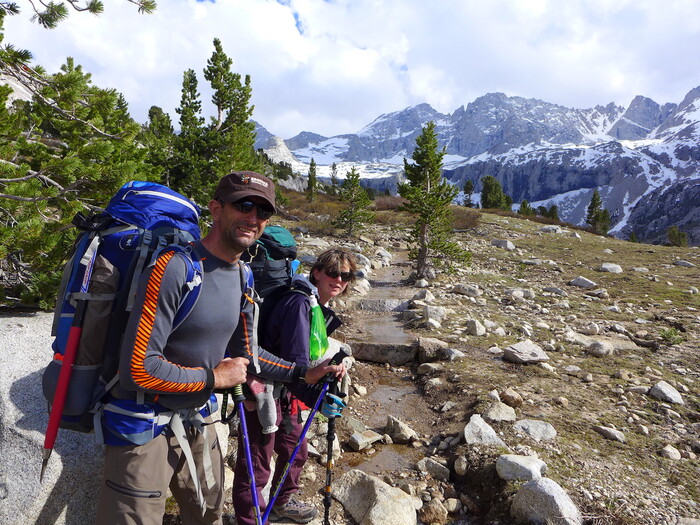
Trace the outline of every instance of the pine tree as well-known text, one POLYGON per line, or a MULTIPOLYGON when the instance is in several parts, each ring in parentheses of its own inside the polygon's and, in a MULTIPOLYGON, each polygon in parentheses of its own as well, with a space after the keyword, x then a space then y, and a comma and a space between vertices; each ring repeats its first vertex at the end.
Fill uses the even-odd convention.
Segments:
POLYGON ((11 89, 3 85, 0 89, 0 160, 3 182, 0 191, 0 255, 16 273, 20 284, 16 293, 21 294, 24 301, 51 308, 60 280, 60 270, 75 238, 75 231, 67 227, 77 211, 89 213, 104 205, 119 187, 130 180, 153 180, 157 177, 155 168, 145 162, 146 150, 135 140, 141 128, 129 115, 124 98, 112 89, 100 89, 92 84, 91 77, 69 58, 57 74, 49 76, 33 101, 16 101, 9 107, 7 102, 11 89))
POLYGON ((611 223, 610 212, 602 207, 602 200, 597 189, 595 189, 592 195, 591 201, 587 210, 586 223, 589 224, 594 232, 601 235, 605 235, 610 228, 611 223))
POLYGON ((467 180, 464 185, 463 191, 464 195, 463 202, 463 206, 471 208, 475 206, 472 199, 474 190, 474 184, 472 180, 467 180))
POLYGON ((224 52, 219 40, 214 38, 215 50, 205 70, 205 78, 209 79, 214 93, 212 100, 219 115, 225 115, 222 123, 219 117, 214 120, 212 127, 217 143, 211 148, 213 161, 217 175, 221 176, 233 170, 245 170, 262 171, 262 160, 255 150, 254 145, 256 139, 255 126, 251 119, 255 106, 251 105, 252 91, 250 75, 244 77, 231 71, 232 61, 224 52))
POLYGON ((549 209, 547 215, 550 218, 559 222, 558 207, 556 204, 552 204, 549 209))
POLYGON ((341 185, 339 195, 342 202, 347 204, 347 208, 343 210, 333 222, 333 226, 344 230, 346 235, 350 236, 358 230, 362 230, 366 223, 374 220, 374 214, 368 209, 371 203, 371 201, 365 189, 360 186, 360 176, 353 165, 350 172, 347 173, 345 179, 341 185))
POLYGON ((175 135, 170 116, 157 106, 152 106, 149 110, 148 116, 149 118, 148 123, 142 127, 142 131, 139 137, 139 142, 146 148, 146 162, 152 165, 159 171, 161 180, 167 185, 170 185, 169 174, 169 169, 174 150, 175 135))
POLYGON ((594 226, 596 220, 596 216, 600 211, 602 207, 602 200, 599 193, 597 189, 594 189, 588 208, 587 207, 586 223, 592 226, 594 226))
POLYGON ((632 231, 629 236, 628 241, 633 243, 637 243, 639 242, 635 232, 633 231, 632 231))
POLYGON ((399 194, 408 201, 402 208, 415 216, 416 220, 412 232, 411 249, 408 256, 416 262, 416 278, 430 277, 432 266, 441 265, 447 266, 455 262, 469 262, 470 254, 462 249, 458 244, 449 240, 452 234, 452 213, 449 207, 459 190, 445 181, 441 176, 442 165, 445 149, 439 150, 434 121, 430 122, 422 128, 422 133, 416 140, 416 147, 413 153, 411 164, 404 158, 404 170, 407 182, 399 185, 399 194))
POLYGON ((197 198, 204 195, 207 184, 207 172, 209 168, 208 156, 205 145, 206 140, 204 126, 205 120, 202 116, 202 111, 197 77, 193 69, 188 69, 183 75, 180 106, 175 110, 179 115, 180 131, 174 142, 175 148, 172 165, 169 171, 168 178, 172 188, 196 200, 204 201, 197 198))
POLYGON ((306 192, 308 201, 312 203, 315 199, 318 188, 317 187, 317 178, 316 169, 317 167, 314 158, 311 158, 308 174, 308 183, 306 192))
POLYGON ((523 200, 518 211, 519 214, 525 216, 533 216, 536 214, 535 210, 531 207, 527 200, 523 200))
POLYGON ((494 176, 484 176, 481 180, 482 184, 481 201, 481 207, 484 208, 509 210, 512 204, 512 200, 505 194, 499 181, 494 176))
POLYGON ((215 50, 210 58, 207 62, 207 66, 204 70, 204 77, 210 84, 213 90, 212 102, 216 108, 216 116, 213 123, 213 128, 215 131, 220 129, 223 124, 226 112, 233 104, 234 91, 233 89, 237 79, 240 84, 240 75, 236 78, 231 69, 233 62, 224 52, 220 41, 217 37, 213 41, 215 50))
MULTIPOLYGON (((29 2, 34 14, 32 15, 31 20, 46 28, 50 29, 55 28, 57 24, 69 17, 69 12, 64 2, 44 2, 46 1, 34 2, 29 2)), ((83 6, 79 0, 69 0, 67 4, 77 12, 87 12, 97 16, 103 12, 104 7, 101 1, 91 0, 86 0, 83 6)), ((138 13, 145 13, 150 14, 156 9, 157 3, 155 0, 128 0, 129 2, 138 5, 138 13)), ((0 17, 7 15, 16 15, 20 13, 20 9, 16 2, 11 2, 5 1, 0 3, 0 17)))
POLYGON ((678 247, 683 247, 687 246, 687 237, 686 233, 680 230, 677 225, 673 225, 668 228, 667 233, 668 240, 670 245, 678 247))
POLYGON ((255 137, 254 124, 251 119, 253 107, 250 103, 252 92, 250 77, 243 79, 240 74, 231 72, 232 61, 225 53, 218 38, 214 40, 214 50, 204 70, 205 79, 209 81, 213 90, 212 101, 216 110, 216 115, 207 126, 203 117, 197 78, 193 69, 184 72, 181 104, 176 110, 180 115, 180 132, 175 141, 174 159, 168 173, 171 186, 199 202, 207 202, 217 182, 223 175, 236 170, 263 171, 264 157, 254 150, 255 137))
POLYGON ((333 195, 338 195, 339 182, 337 176, 337 166, 335 162, 331 165, 330 174, 330 189, 329 193, 333 195))

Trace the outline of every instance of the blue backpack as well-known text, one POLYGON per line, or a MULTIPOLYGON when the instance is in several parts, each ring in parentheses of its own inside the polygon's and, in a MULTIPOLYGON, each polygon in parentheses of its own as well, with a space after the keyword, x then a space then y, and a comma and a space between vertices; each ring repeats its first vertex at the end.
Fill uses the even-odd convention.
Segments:
POLYGON ((175 191, 156 183, 134 181, 126 184, 115 194, 103 212, 92 216, 76 215, 72 223, 81 231, 76 241, 74 251, 65 267, 56 305, 52 330, 54 359, 45 369, 42 379, 43 394, 51 405, 65 354, 71 342, 71 333, 80 335, 61 420, 60 427, 85 432, 93 430, 94 425, 92 412, 114 383, 118 368, 121 339, 134 303, 136 287, 141 273, 165 251, 174 251, 187 261, 189 290, 178 311, 176 325, 180 324, 192 310, 200 292, 202 279, 202 266, 191 248, 191 243, 200 238, 199 207, 175 191))

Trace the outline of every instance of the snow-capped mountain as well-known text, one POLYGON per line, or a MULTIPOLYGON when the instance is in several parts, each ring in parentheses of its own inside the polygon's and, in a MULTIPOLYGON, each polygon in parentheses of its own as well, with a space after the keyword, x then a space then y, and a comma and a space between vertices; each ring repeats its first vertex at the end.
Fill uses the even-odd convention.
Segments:
MULTIPOLYGON (((306 176, 311 158, 315 160, 319 177, 329 177, 331 164, 336 163, 339 179, 353 166, 362 174, 364 184, 394 192, 403 170, 403 158, 410 158, 423 125, 435 121, 440 147, 446 147, 443 177, 460 187, 469 179, 479 192, 481 178, 486 175, 495 176, 516 204, 526 200, 535 205, 557 204, 561 219, 582 225, 592 192, 597 188, 614 221, 611 233, 626 238, 633 230, 639 239, 648 242, 665 242, 668 226, 675 225, 688 234, 689 243, 700 244, 700 91, 699 87, 690 91, 680 104, 667 103, 662 106, 647 97, 637 96, 626 109, 613 103, 588 109, 572 109, 538 100, 507 96, 500 93, 486 94, 449 115, 441 114, 425 103, 380 116, 357 133, 328 137, 306 132, 276 145, 275 156, 284 156, 296 172, 306 176), (286 153, 278 151, 286 146, 286 153)), ((266 148, 275 141, 265 129, 258 126, 258 147, 266 148)))

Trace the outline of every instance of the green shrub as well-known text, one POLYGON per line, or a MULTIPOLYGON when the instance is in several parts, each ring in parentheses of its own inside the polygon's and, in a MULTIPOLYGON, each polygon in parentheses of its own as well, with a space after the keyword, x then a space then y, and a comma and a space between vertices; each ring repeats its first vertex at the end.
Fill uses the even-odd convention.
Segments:
POLYGON ((681 344, 684 340, 680 333, 678 329, 674 328, 669 328, 660 330, 660 336, 664 343, 671 345, 681 344))

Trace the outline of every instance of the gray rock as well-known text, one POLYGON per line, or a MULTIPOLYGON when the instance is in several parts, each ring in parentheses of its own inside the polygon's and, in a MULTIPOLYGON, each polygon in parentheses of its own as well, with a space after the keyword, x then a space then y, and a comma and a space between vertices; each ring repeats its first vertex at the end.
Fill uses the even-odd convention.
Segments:
POLYGON ((678 259, 674 261, 674 265, 690 268, 694 268, 696 265, 690 262, 685 260, 678 259))
POLYGON ((468 470, 468 461, 465 456, 459 456, 455 461, 453 467, 454 470, 457 475, 462 476, 466 474, 468 470))
POLYGON ((514 480, 527 481, 538 479, 542 477, 547 467, 545 462, 540 459, 533 456, 526 456, 510 454, 506 454, 498 457, 496 464, 496 468, 499 478, 510 481, 514 480))
POLYGON ((408 301, 393 298, 381 299, 373 299, 365 298, 358 302, 359 309, 375 312, 394 312, 405 311, 408 307, 408 301))
POLYGON ((419 514, 422 523, 425 523, 433 525, 440 525, 446 523, 448 519, 448 511, 440 500, 434 497, 429 503, 419 510, 419 514))
POLYGON ((671 445, 667 445, 660 451, 660 455, 665 458, 675 460, 680 460, 682 456, 681 455, 680 451, 671 445))
POLYGON ((549 423, 542 421, 525 419, 517 421, 514 425, 514 429, 517 433, 526 435, 538 442, 543 441, 550 441, 556 438, 557 434, 556 429, 549 423))
POLYGON ((508 251, 514 251, 516 248, 514 244, 510 241, 506 240, 493 239, 495 240, 492 240, 491 245, 497 247, 502 248, 508 251))
POLYGON ((419 438, 418 437, 417 433, 406 424, 393 416, 388 416, 385 428, 385 432, 390 435, 394 443, 404 444, 409 443, 419 438))
POLYGON ((602 272, 606 272, 618 274, 623 272, 623 270, 621 266, 617 264, 609 263, 603 263, 600 268, 601 273, 602 272))
POLYGON ((443 359, 449 361, 453 361, 460 358, 465 357, 465 354, 459 350, 452 348, 445 348, 440 350, 443 359))
POLYGON ((459 284, 452 288, 451 292, 458 294, 476 298, 483 295, 483 291, 476 285, 465 285, 459 284))
POLYGON ((425 305, 423 309, 424 319, 432 319, 441 322, 445 319, 447 315, 447 311, 444 307, 438 306, 429 305, 425 305))
POLYGON ((449 468, 431 458, 423 458, 416 465, 419 471, 430 474, 433 478, 444 481, 449 481, 450 472, 449 468))
POLYGON ((361 433, 368 430, 364 423, 357 419, 343 414, 342 417, 337 419, 337 426, 351 434, 357 433, 361 433))
POLYGON ((414 300, 421 300, 429 303, 435 301, 435 296, 430 290, 424 289, 415 294, 412 298, 414 300))
POLYGON ((587 353, 596 357, 602 357, 612 355, 615 353, 615 349, 611 343, 607 341, 593 341, 586 349, 587 353))
POLYGON ((632 341, 627 338, 616 337, 598 336, 594 338, 568 329, 564 334, 564 338, 566 341, 578 344, 587 347, 591 346, 594 342, 607 342, 611 344, 616 352, 633 351, 638 351, 642 349, 632 341))
POLYGON ((540 347, 529 339, 508 346, 504 351, 503 358, 508 361, 520 364, 536 363, 546 361, 550 359, 541 347, 540 347))
POLYGON ((566 297, 568 296, 568 293, 564 290, 563 289, 556 287, 551 286, 543 288, 543 291, 546 292, 566 297))
POLYGON ((471 319, 466 322, 466 334, 473 336, 481 336, 486 335, 487 331, 483 324, 477 320, 471 319))
POLYGON ((500 446, 506 448, 508 448, 504 441, 499 438, 494 430, 477 413, 471 416, 469 423, 465 427, 463 432, 466 444, 484 444, 500 446))
POLYGON ((547 225, 542 227, 537 231, 544 233, 552 233, 559 234, 563 233, 563 229, 560 226, 556 225, 547 225))
POLYGON ((399 366, 415 360, 418 350, 418 346, 413 344, 391 343, 377 343, 354 341, 350 341, 355 359, 372 361, 382 363, 387 363, 394 366, 399 366))
POLYGON ((597 285, 596 283, 582 276, 578 276, 570 281, 569 285, 580 287, 586 289, 594 289, 597 285))
POLYGON ((39 482, 44 433, 47 421, 47 404, 42 394, 41 381, 43 370, 50 360, 52 314, 41 312, 23 317, 2 317, 3 328, 0 332, 0 366, 2 370, 0 385, 0 440, 3 458, 0 462, 0 521, 5 525, 19 525, 49 522, 53 525, 94 523, 98 489, 100 484, 103 456, 101 446, 96 444, 94 435, 60 429, 42 483, 39 482))
POLYGON ((380 441, 382 439, 382 435, 375 432, 371 430, 366 430, 360 433, 355 433, 351 435, 349 442, 350 447, 355 451, 359 451, 369 447, 376 442, 380 441))
POLYGON ((514 497, 511 507, 511 514, 515 519, 537 524, 566 525, 583 525, 583 520, 580 511, 561 486, 549 478, 541 478, 526 483, 520 488, 514 497))
POLYGON ((420 363, 433 362, 439 360, 442 354, 442 350, 447 349, 449 344, 436 338, 420 337, 418 339, 418 357, 420 363))
POLYGON ((420 501, 401 490, 390 486, 376 477, 367 474, 359 470, 355 469, 344 474, 334 483, 333 492, 333 497, 339 501, 356 522, 365 525, 417 525, 418 521, 416 511, 421 505, 420 501))
POLYGON ((648 394, 652 397, 666 402, 683 405, 685 404, 681 395, 675 388, 665 381, 660 381, 650 389, 648 394))
POLYGON ((483 419, 488 422, 510 422, 516 420, 516 414, 514 409, 506 404, 498 401, 491 404, 487 410, 482 415, 483 419))
POLYGON ((617 441, 622 443, 626 442, 624 434, 622 432, 612 428, 603 426, 595 425, 597 426, 593 426, 593 429, 605 438, 611 440, 617 441))

